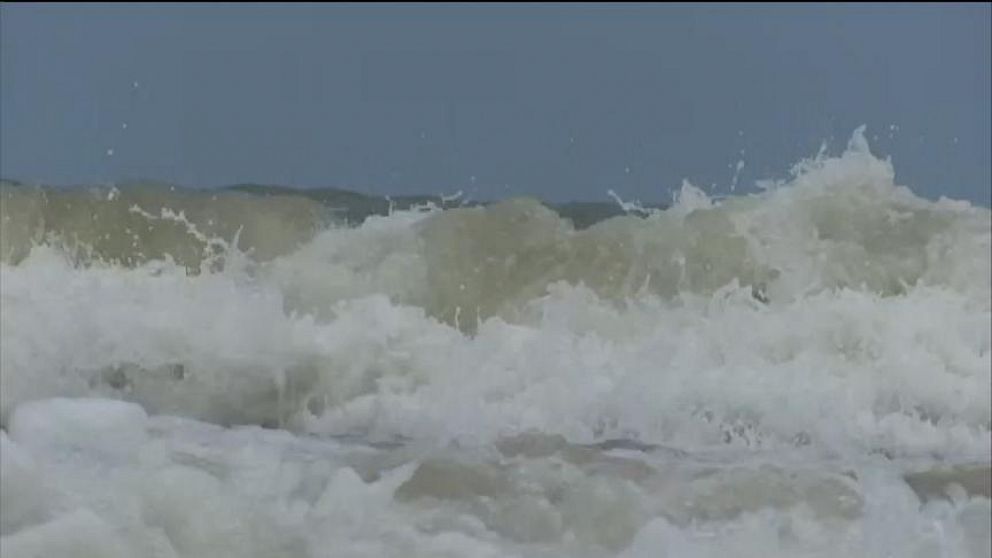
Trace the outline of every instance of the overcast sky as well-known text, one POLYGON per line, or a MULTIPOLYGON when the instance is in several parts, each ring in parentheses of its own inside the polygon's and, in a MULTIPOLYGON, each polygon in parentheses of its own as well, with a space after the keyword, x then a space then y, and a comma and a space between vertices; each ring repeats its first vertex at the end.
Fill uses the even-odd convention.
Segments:
POLYGON ((609 188, 626 198, 666 201, 684 177, 708 190, 728 192, 738 161, 745 161, 737 191, 753 189, 755 179, 784 176, 791 163, 816 152, 823 140, 840 150, 858 124, 866 124, 872 150, 892 157, 899 182, 928 197, 948 196, 990 204, 990 5, 488 5, 24 5, 0 4, 0 172, 4 177, 61 184, 149 178, 198 187, 250 182, 343 187, 377 193, 450 193, 459 190, 478 200, 528 193, 550 199, 605 199, 609 188))

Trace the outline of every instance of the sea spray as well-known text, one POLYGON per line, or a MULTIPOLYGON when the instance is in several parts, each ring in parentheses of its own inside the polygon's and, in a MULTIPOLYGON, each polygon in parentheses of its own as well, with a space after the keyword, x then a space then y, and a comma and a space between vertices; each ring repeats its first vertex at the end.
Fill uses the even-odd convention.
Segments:
POLYGON ((843 155, 811 157, 757 194, 713 200, 687 182, 669 209, 630 212, 583 226, 533 199, 513 199, 477 206, 398 209, 351 226, 311 198, 231 192, 206 193, 156 187, 62 190, 4 185, 0 280, 0 417, 3 427, 3 555, 53 555, 69 547, 96 555, 189 556, 373 556, 888 556, 984 556, 990 551, 989 504, 992 236, 989 209, 949 200, 928 201, 895 184, 892 163, 873 157, 859 130, 843 155))

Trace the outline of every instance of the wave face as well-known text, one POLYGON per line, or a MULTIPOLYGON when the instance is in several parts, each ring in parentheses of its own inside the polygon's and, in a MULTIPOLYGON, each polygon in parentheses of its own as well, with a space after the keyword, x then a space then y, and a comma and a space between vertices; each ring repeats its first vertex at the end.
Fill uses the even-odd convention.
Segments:
POLYGON ((992 221, 989 209, 949 200, 928 201, 895 184, 892 165, 873 156, 859 130, 843 155, 806 160, 760 194, 715 200, 685 183, 671 207, 582 222, 527 198, 445 210, 430 205, 369 216, 358 226, 344 223, 318 199, 237 191, 197 192, 152 185, 63 190, 3 185, 0 241, 0 417, 3 427, 3 554, 56 555, 62 547, 97 556, 324 556, 329 549, 346 556, 708 556, 721 555, 988 556, 992 343, 992 221))

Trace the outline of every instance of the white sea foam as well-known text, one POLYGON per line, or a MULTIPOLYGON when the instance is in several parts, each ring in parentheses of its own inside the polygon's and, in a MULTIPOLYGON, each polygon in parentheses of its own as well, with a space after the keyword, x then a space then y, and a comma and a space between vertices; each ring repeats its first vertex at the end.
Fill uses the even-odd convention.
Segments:
MULTIPOLYGON (((32 241, 30 251, 5 239, 0 275, 0 416, 3 426, 3 555, 56 555, 70 548, 100 556, 721 556, 981 556, 989 553, 988 473, 992 355, 992 235, 989 210, 950 200, 927 201, 894 184, 892 165, 872 156, 860 129, 841 156, 818 155, 760 194, 714 201, 687 182, 672 209, 614 218, 581 231, 532 200, 512 200, 485 207, 400 212, 307 236, 311 222, 280 229, 278 215, 315 213, 292 202, 237 223, 238 213, 218 210, 224 226, 211 230, 189 206, 107 210, 106 218, 180 217, 182 228, 133 237, 164 253, 180 239, 184 258, 85 258, 32 232, 32 218, 5 227, 32 241), (942 499, 920 491, 944 466, 959 486, 942 499), (279 232, 262 254, 242 254, 238 247, 261 245, 265 229, 279 232), (207 250, 211 265, 195 265, 207 250)), ((133 204, 126 192, 98 203, 133 204)), ((239 211, 253 211, 256 203, 237 199, 239 211)), ((23 208, 47 203, 25 197, 23 208)))

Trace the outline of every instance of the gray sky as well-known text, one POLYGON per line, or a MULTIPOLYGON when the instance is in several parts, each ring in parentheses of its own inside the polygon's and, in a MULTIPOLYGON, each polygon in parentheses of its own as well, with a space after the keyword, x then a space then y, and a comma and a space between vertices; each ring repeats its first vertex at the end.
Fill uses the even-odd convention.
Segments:
POLYGON ((492 5, 7 5, 0 6, 0 174, 9 178, 62 184, 148 178, 206 187, 246 181, 304 186, 337 186, 377 193, 450 193, 460 189, 477 200, 527 193, 550 199, 605 199, 608 188, 627 198, 666 201, 684 177, 709 190, 728 191, 737 161, 745 160, 738 190, 751 190, 755 179, 781 176, 801 157, 814 154, 823 140, 840 150, 856 126, 866 124, 873 151, 893 157, 898 180, 930 198, 942 195, 990 204, 990 5, 492 5))

